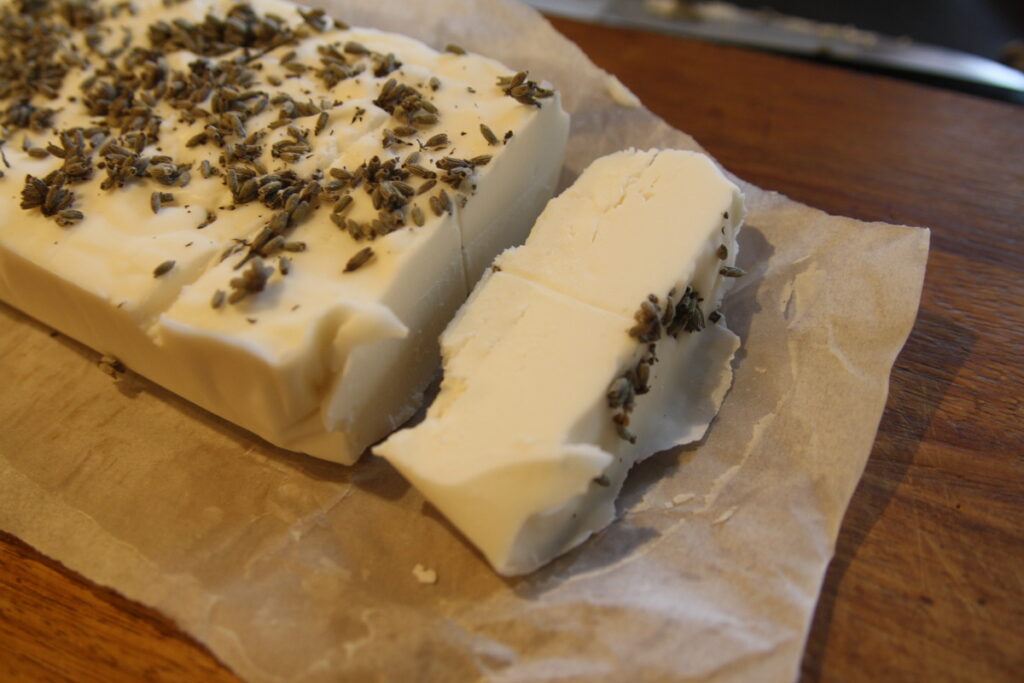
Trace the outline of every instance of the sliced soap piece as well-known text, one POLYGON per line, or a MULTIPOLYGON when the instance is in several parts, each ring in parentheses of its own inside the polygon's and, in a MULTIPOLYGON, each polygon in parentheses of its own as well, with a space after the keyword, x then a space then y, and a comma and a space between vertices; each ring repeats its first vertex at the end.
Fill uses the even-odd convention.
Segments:
POLYGON ((437 336, 497 251, 522 240, 556 186, 569 126, 557 94, 495 61, 477 55, 440 52, 404 36, 336 24, 320 12, 277 0, 178 2, 93 2, 76 13, 74 29, 56 4, 22 17, 11 7, 0 8, 0 60, 23 54, 52 55, 45 88, 18 81, 0 100, 4 125, 0 183, 0 298, 174 391, 282 447, 348 463, 411 415, 438 363, 437 336))
POLYGON ((739 344, 716 309, 735 275, 736 237, 745 213, 741 193, 706 156, 690 152, 629 150, 596 160, 566 192, 548 204, 524 246, 504 252, 441 337, 445 379, 423 422, 394 434, 373 450, 390 462, 470 539, 502 575, 529 573, 613 521, 614 501, 631 465, 655 452, 700 439, 713 418, 731 382, 730 360, 739 344))

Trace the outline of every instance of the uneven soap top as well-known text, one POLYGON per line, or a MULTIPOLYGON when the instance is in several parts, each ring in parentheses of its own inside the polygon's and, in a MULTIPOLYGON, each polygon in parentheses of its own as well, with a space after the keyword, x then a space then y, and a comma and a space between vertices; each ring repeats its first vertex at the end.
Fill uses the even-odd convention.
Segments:
POLYGON ((551 92, 496 62, 451 47, 439 52, 406 37, 344 26, 318 11, 272 0, 246 3, 151 1, 124 2, 14 2, 0 8, 0 99, 4 177, 0 181, 0 245, 101 296, 144 323, 166 309, 186 284, 201 288, 205 307, 221 316, 202 321, 233 329, 225 317, 251 318, 247 309, 269 285, 304 271, 318 281, 345 277, 345 296, 357 300, 379 300, 410 252, 420 248, 417 231, 458 230, 457 214, 518 130, 534 118, 551 92), (210 269, 222 258, 228 267, 210 269))
POLYGON ((706 155, 675 150, 626 150, 597 159, 556 201, 551 202, 538 220, 525 245, 507 251, 496 260, 500 267, 591 305, 631 318, 639 305, 650 292, 662 297, 674 286, 680 295, 687 285, 705 293, 712 290, 720 274, 697 277, 694 268, 702 256, 724 248, 723 262, 736 249, 734 233, 744 214, 742 195, 706 155))

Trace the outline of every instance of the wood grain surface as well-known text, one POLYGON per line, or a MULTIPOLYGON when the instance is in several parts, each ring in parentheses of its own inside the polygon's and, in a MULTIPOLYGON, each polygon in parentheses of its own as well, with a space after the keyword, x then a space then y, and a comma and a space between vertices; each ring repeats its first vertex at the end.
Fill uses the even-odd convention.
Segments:
MULTIPOLYGON (((731 171, 752 182, 836 214, 932 227, 932 248, 919 319, 893 373, 890 398, 867 469, 846 517, 811 629, 801 674, 806 681, 1017 681, 1024 664, 1024 297, 1024 109, 784 58, 657 35, 557 20, 556 26, 671 124, 692 134, 731 171)), ((0 680, 92 680, 219 681, 238 680, 203 648, 159 614, 88 582, 9 535, 0 534, 0 680)))

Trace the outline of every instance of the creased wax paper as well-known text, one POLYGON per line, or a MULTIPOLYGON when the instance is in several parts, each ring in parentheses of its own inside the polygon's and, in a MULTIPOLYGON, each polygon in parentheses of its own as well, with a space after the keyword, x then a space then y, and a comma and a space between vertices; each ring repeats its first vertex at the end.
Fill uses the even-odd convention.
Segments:
MULTIPOLYGON (((620 520, 586 544, 528 577, 504 580, 384 462, 367 457, 351 469, 281 451, 137 377, 116 384, 96 368, 97 354, 0 304, 0 526, 94 581, 162 610, 242 676, 253 681, 439 681, 656 680, 767 681, 794 679, 818 592, 845 508, 868 457, 886 397, 889 372, 915 318, 928 248, 928 231, 834 217, 745 184, 749 212, 738 263, 747 270, 724 306, 730 327, 742 337, 733 386, 703 442, 651 458, 633 471, 620 501, 620 520)), ((500 1, 349 0, 322 5, 351 23, 407 33, 438 47, 452 41, 550 81, 562 91, 573 122, 563 186, 596 157, 628 146, 698 148, 693 139, 630 103, 629 93, 526 6, 500 1)))

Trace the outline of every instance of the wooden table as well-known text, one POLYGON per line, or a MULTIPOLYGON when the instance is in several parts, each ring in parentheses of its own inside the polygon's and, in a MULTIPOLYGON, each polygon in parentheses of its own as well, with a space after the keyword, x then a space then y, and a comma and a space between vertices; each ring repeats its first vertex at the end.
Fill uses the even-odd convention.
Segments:
MULTIPOLYGON (((919 320, 893 371, 891 394, 870 461, 847 514, 811 630, 802 670, 805 680, 1017 681, 1024 665, 1024 331, 1024 109, 922 87, 737 49, 559 20, 555 25, 671 124, 694 135, 724 165, 744 178, 835 214, 932 227, 932 248, 919 320)), ((0 534, 0 680, 238 680, 203 648, 159 614, 88 582, 8 535, 0 534)))

